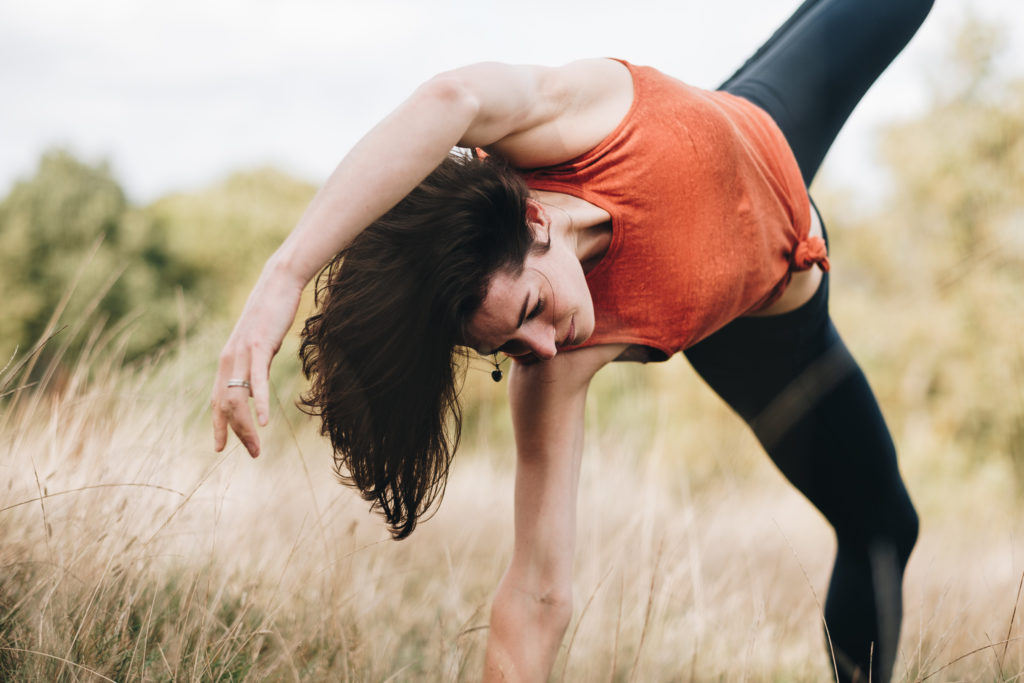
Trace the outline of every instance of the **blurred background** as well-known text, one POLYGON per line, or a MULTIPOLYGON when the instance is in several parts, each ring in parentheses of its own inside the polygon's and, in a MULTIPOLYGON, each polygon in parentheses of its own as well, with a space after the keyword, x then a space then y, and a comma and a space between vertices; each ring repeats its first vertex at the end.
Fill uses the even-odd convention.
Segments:
MULTIPOLYGON (((14 261, 1 276, 8 312, 0 329, 0 350, 34 341, 46 316, 72 272, 67 254, 87 247, 97 235, 110 233, 95 259, 100 263, 118 249, 146 257, 142 268, 131 267, 103 305, 124 316, 137 300, 172 295, 176 284, 208 315, 237 310, 239 290, 289 227, 297 208, 357 139, 424 80, 439 71, 480 60, 557 64, 586 56, 618 56, 653 65, 700 86, 713 87, 736 69, 794 8, 791 0, 692 2, 637 2, 625 13, 609 2, 388 2, 366 3, 301 0, 292 3, 231 1, 164 3, 107 0, 86 4, 56 0, 11 0, 0 5, 0 88, 8 95, 0 113, 0 196, 5 196, 3 254, 14 261), (26 249, 42 249, 49 239, 62 244, 41 258, 26 249), (31 224, 35 243, 7 226, 31 224), (34 271, 54 269, 54 281, 34 271)), ((892 175, 922 170, 907 149, 886 159, 885 129, 928 117, 958 99, 966 116, 971 103, 1002 104, 1024 61, 1024 9, 1009 0, 941 1, 908 50, 879 80, 841 134, 822 173, 823 184, 857 194, 853 209, 875 209, 906 180, 892 175)), ((959 121, 941 131, 942 141, 964 155, 959 121)), ((151 329, 135 345, 147 348, 164 337, 151 329)))
MULTIPOLYGON (((171 192, 199 189, 242 167, 271 165, 315 183, 324 178, 348 147, 423 80, 440 71, 476 61, 555 64, 590 56, 620 56, 640 64, 650 64, 695 84, 711 88, 729 76, 796 7, 795 0, 735 0, 632 3, 628 13, 609 0, 519 3, 393 0, 378 2, 187 0, 177 3, 100 0, 87 5, 66 0, 9 0, 0 7, 0 85, 8 96, 0 115, 0 191, 33 172, 42 150, 63 145, 90 162, 106 160, 133 202, 150 202, 171 192)), ((1003 44, 994 50, 1004 72, 1024 62, 1024 11, 1012 0, 940 0, 906 56, 895 64, 868 95, 835 148, 835 172, 852 165, 848 157, 861 156, 846 178, 863 175, 872 129, 882 122, 922 113, 946 71, 942 61, 966 16, 976 16, 1003 30, 1003 44)))
MULTIPOLYGON (((206 404, 218 352, 264 260, 293 226, 318 185, 357 138, 433 73, 483 59, 552 65, 587 56, 618 56, 711 88, 732 73, 797 5, 789 0, 682 2, 524 2, 134 1, 7 0, 0 10, 0 307, 0 545, 0 679, 54 680, 89 674, 119 680, 472 680, 479 669, 488 601, 510 551, 513 449, 503 389, 492 384, 484 364, 469 366, 464 441, 442 510, 407 542, 392 544, 363 501, 331 480, 329 447, 293 405, 302 388, 292 335, 274 366, 275 405, 261 460, 251 465, 236 444, 220 457, 212 452, 206 404)), ((940 1, 916 38, 868 94, 835 145, 813 189, 833 242, 833 316, 874 386, 901 452, 901 465, 923 519, 922 540, 909 566, 901 680, 1012 680, 1024 671, 1018 589, 1024 566, 1024 137, 1024 8, 1010 0, 940 1)), ((831 561, 830 532, 814 511, 778 477, 745 430, 678 358, 652 367, 622 366, 602 371, 591 390, 581 504, 577 618, 558 667, 569 680, 820 680, 828 674, 816 617, 831 561)))

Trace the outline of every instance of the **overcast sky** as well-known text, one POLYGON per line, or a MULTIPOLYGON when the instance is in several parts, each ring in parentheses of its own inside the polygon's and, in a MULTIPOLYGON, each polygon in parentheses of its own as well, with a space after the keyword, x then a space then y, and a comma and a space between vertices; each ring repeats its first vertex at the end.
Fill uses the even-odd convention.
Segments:
MULTIPOLYGON (((91 161, 107 159, 134 202, 146 202, 169 192, 198 188, 241 168, 270 163, 316 183, 323 179, 355 140, 425 79, 439 71, 475 61, 556 64, 587 56, 615 56, 654 66, 692 83, 711 88, 727 76, 797 7, 797 0, 614 0, 456 0, 176 0, 1 0, 0 15, 0 195, 33 170, 41 150, 60 144, 91 161)), ((1024 5, 1018 0, 938 0, 937 7, 913 43, 864 101, 832 153, 827 169, 837 178, 855 178, 869 168, 870 132, 882 122, 913 113, 925 105, 925 82, 969 8, 1007 27, 1009 42, 1018 46, 1005 63, 1023 65, 1024 5)))

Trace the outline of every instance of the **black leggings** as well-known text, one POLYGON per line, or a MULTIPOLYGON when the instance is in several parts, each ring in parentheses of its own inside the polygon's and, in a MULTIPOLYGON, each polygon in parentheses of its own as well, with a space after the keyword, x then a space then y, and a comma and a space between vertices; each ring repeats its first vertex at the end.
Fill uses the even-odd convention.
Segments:
MULTIPOLYGON (((836 531, 838 548, 825 608, 826 628, 841 681, 868 680, 881 683, 890 679, 896 654, 902 613, 902 575, 918 533, 918 519, 898 471, 894 445, 876 401, 863 374, 836 331, 828 312, 828 274, 815 295, 799 309, 776 317, 738 319, 686 351, 687 358, 704 380, 747 422, 782 473, 824 514, 836 531)), ((808 0, 722 88, 762 106, 780 126, 794 153, 808 185, 842 125, 864 93, 913 35, 931 7, 931 0, 808 0)))

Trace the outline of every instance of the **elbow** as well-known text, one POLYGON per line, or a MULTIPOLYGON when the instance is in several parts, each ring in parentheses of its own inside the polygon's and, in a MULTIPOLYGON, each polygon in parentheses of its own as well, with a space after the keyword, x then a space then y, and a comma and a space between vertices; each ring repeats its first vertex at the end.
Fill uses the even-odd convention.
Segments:
POLYGON ((481 108, 480 98, 466 81, 453 72, 445 72, 437 75, 424 83, 417 91, 417 97, 428 106, 432 106, 442 111, 447 115, 464 119, 468 122, 474 120, 479 113, 481 108))

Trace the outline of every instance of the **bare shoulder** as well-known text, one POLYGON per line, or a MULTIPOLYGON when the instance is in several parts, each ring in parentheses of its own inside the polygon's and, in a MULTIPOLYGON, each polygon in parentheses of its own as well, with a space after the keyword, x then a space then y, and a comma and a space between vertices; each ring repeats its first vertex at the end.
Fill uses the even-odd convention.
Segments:
POLYGON ((539 119, 535 125, 507 136, 488 147, 489 151, 509 159, 514 165, 526 168, 553 165, 581 155, 599 144, 616 128, 629 111, 633 100, 633 86, 631 74, 624 64, 610 59, 597 58, 575 61, 559 67, 538 68, 534 73, 540 101, 547 103, 549 115, 539 119))
POLYGON ((621 62, 606 58, 592 58, 574 61, 559 67, 550 68, 550 76, 564 82, 579 105, 588 105, 594 102, 598 102, 604 105, 614 102, 620 106, 624 104, 627 110, 631 103, 633 90, 632 79, 629 69, 621 62))

